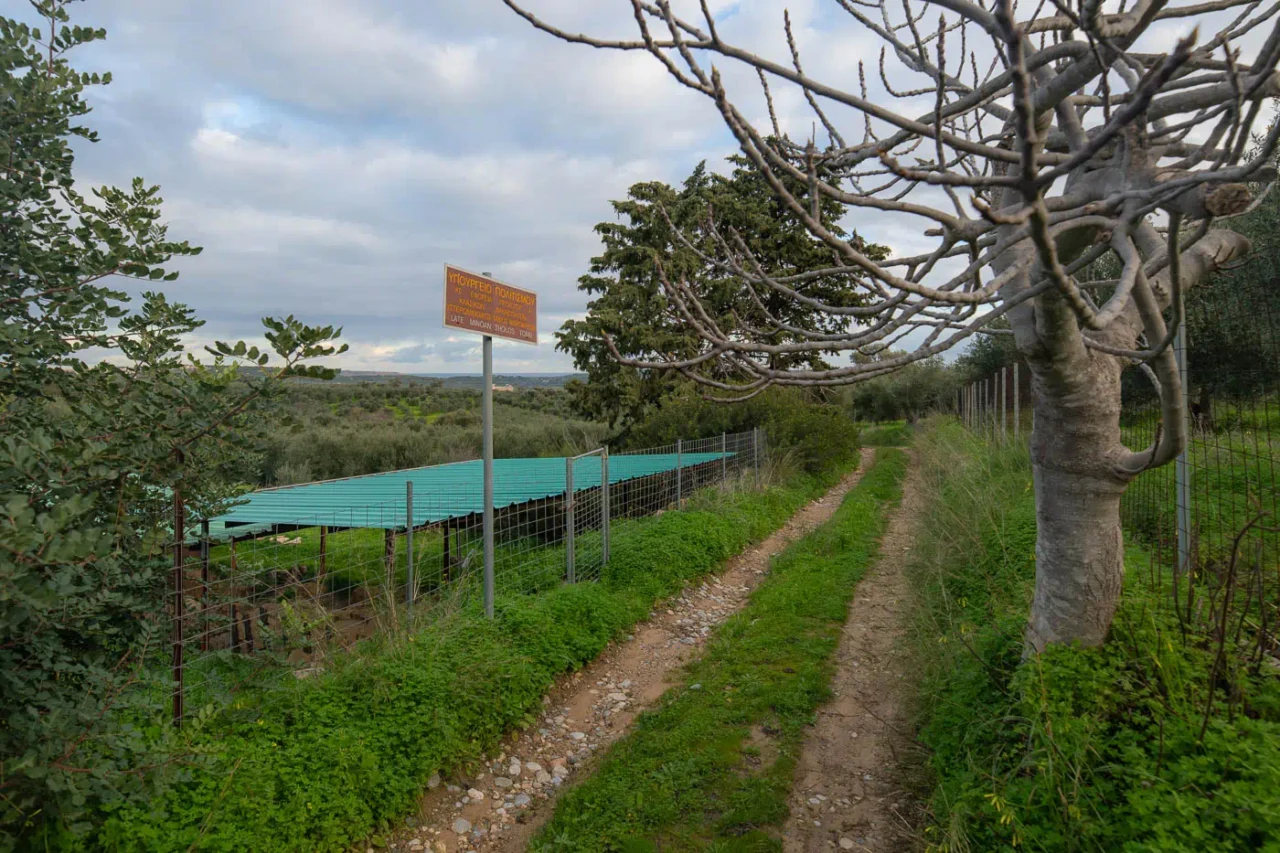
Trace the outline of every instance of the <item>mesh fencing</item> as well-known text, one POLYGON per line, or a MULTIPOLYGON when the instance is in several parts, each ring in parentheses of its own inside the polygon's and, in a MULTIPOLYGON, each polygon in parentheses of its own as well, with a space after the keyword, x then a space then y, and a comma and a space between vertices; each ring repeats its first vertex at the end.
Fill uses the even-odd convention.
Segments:
MULTIPOLYGON (((446 613, 482 606, 484 585, 483 511, 457 516, 456 506, 483 506, 483 482, 478 478, 441 492, 417 491, 407 481, 404 499, 313 514, 284 524, 247 524, 232 528, 188 519, 180 501, 174 501, 174 563, 171 598, 171 666, 161 688, 170 691, 175 721, 198 709, 232 702, 237 691, 283 678, 305 678, 323 668, 325 659, 375 635, 393 633, 446 613)), ((612 455, 604 448, 519 473, 522 491, 547 496, 494 509, 493 579, 496 595, 535 594, 562 584, 598 580, 608 562, 611 546, 626 538, 640 518, 679 508, 708 488, 755 487, 766 448, 762 429, 612 455)), ((513 476, 496 467, 494 477, 513 476)))
MULTIPOLYGON (((1184 388, 1188 402, 1189 445, 1175 463, 1141 473, 1125 492, 1120 509, 1125 533, 1145 545, 1151 557, 1148 581, 1173 594, 1167 598, 1184 629, 1219 641, 1244 644, 1259 661, 1280 651, 1280 415, 1280 257, 1262 256, 1237 272, 1221 274, 1189 295, 1179 357, 1185 368, 1184 388)), ((1027 439, 1032 425, 1029 372, 1024 366, 1012 366, 962 388, 955 403, 963 424, 995 440, 1027 439)), ((1140 370, 1128 369, 1122 377, 1121 437, 1135 451, 1152 445, 1162 430, 1159 399, 1152 383, 1140 370)))

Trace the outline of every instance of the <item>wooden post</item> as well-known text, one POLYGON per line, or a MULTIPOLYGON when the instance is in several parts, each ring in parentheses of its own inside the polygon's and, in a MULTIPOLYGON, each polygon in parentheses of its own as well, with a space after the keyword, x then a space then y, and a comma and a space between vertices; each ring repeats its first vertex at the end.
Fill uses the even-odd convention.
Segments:
POLYGON ((318 585, 325 575, 327 567, 327 546, 328 526, 321 526, 319 529, 319 556, 317 577, 318 585))
POLYGON ((201 651, 208 651, 209 645, 209 620, 208 611, 210 599, 210 532, 208 520, 203 520, 201 527, 202 532, 201 547, 201 575, 202 583, 201 606, 201 636, 200 645, 201 651))

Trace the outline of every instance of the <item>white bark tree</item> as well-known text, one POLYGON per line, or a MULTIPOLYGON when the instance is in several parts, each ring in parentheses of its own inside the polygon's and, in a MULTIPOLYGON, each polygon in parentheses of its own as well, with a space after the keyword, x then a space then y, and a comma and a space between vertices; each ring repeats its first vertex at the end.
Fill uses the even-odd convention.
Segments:
POLYGON ((1182 318, 1181 293, 1250 249, 1246 239, 1213 223, 1244 212, 1275 177, 1270 161, 1280 122, 1258 139, 1251 135, 1265 101, 1280 94, 1280 2, 1218 0, 1177 5, 1164 1, 1043 0, 1024 18, 1010 0, 831 0, 883 43, 878 68, 885 95, 873 99, 861 62, 857 89, 839 88, 809 76, 789 18, 783 19, 788 55, 778 62, 723 39, 705 0, 682 15, 666 0, 618 0, 632 12, 639 36, 620 40, 572 34, 537 17, 514 0, 503 1, 533 26, 566 41, 612 50, 649 52, 678 82, 711 100, 742 150, 832 255, 829 268, 777 276, 754 261, 738 234, 721 233, 729 268, 751 294, 782 293, 821 315, 843 315, 850 323, 839 335, 785 324, 754 299, 757 311, 726 328, 702 308, 685 281, 664 279, 671 310, 706 342, 698 357, 629 363, 677 370, 728 397, 752 395, 771 385, 831 386, 873 377, 943 352, 1004 317, 1032 373, 1035 425, 1031 445, 1038 518, 1037 578, 1026 641, 1036 651, 1056 642, 1102 643, 1110 627, 1124 578, 1119 498, 1139 472, 1170 462, 1187 444, 1184 396, 1170 343, 1182 318), (930 252, 876 262, 833 233, 785 187, 797 180, 856 212, 912 217, 936 244, 930 252), (1150 447, 1126 448, 1119 432, 1121 371, 1139 364, 1161 392, 1163 427, 1150 447), (905 354, 818 371, 770 369, 771 355, 809 351, 856 354, 903 346, 905 336, 916 345, 905 354), (735 106, 716 61, 755 71, 769 111, 764 131, 735 106), (801 93, 826 139, 794 141, 780 127, 773 92, 781 85, 801 93), (866 302, 853 307, 830 305, 806 295, 806 281, 844 271, 861 284, 866 302), (1167 53, 1142 49, 1160 22, 1176 19, 1214 25, 1215 35, 1200 41, 1197 28, 1167 53), (1077 275, 1106 254, 1118 258, 1118 279, 1084 283, 1077 275), (771 343, 783 329, 794 342, 771 343))

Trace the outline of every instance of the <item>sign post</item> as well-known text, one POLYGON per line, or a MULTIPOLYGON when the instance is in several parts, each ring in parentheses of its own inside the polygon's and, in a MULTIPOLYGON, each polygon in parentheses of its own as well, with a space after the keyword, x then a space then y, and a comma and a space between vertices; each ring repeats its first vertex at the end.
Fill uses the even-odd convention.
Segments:
POLYGON ((445 264, 444 327, 482 334, 483 371, 482 410, 484 601, 486 616, 493 619, 495 590, 494 571, 493 443, 493 372, 492 353, 494 336, 537 345, 536 293, 495 281, 488 273, 476 274, 445 264))

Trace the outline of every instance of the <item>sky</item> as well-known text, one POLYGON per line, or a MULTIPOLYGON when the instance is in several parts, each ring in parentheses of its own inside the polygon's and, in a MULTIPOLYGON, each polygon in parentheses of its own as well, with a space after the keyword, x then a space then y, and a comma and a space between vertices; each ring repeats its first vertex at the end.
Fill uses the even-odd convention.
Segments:
MULTIPOLYGON (((161 186, 171 236, 204 247, 203 254, 174 263, 182 276, 166 290, 207 321, 193 345, 219 340, 260 340, 261 316, 294 314, 310 323, 341 325, 351 351, 333 363, 346 369, 412 372, 471 372, 479 370, 479 337, 442 329, 443 264, 449 262, 538 292, 540 345, 497 342, 495 368, 499 372, 567 372, 574 365, 554 348, 554 331, 587 308, 576 282, 600 247, 592 226, 613 217, 610 203, 638 181, 680 182, 703 159, 716 167, 735 147, 711 101, 676 84, 654 58, 565 44, 533 28, 495 0, 90 0, 71 8, 77 24, 106 27, 109 38, 70 55, 79 70, 112 71, 114 83, 88 92, 101 143, 77 145, 77 179, 87 185, 126 185, 136 175, 161 186)), ((828 0, 795 0, 786 4, 812 76, 856 86, 858 58, 874 63, 879 44, 828 0)), ((722 35, 787 62, 780 3, 770 0, 710 0, 722 35)), ((635 37, 629 3, 612 0, 527 0, 530 9, 572 32, 635 37)), ((865 216, 847 223, 865 237, 909 253, 928 249, 917 224, 865 216)), ((728 67, 725 81, 750 117, 766 120, 755 78, 728 67)), ((784 129, 806 136, 814 121, 795 92, 779 91, 777 107, 784 129)))

